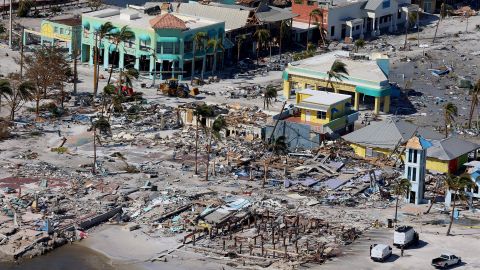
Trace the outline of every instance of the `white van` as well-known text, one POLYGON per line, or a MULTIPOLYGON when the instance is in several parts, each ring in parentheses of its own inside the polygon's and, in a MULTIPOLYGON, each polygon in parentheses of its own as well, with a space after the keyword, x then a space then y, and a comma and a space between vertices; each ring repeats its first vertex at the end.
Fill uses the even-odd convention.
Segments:
POLYGON ((382 262, 386 260, 392 253, 392 249, 389 245, 381 244, 375 244, 370 247, 370 258, 374 261, 382 262))
POLYGON ((394 236, 394 246, 395 246, 399 248, 417 244, 419 240, 419 236, 417 232, 410 226, 400 226, 395 229, 394 236))

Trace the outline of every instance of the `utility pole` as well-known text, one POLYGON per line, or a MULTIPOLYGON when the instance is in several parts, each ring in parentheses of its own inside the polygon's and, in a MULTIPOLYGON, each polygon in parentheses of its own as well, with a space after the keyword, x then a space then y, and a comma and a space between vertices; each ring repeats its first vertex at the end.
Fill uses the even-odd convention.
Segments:
POLYGON ((96 174, 96 128, 94 124, 93 125, 93 143, 94 149, 93 166, 93 171, 92 171, 95 176, 96 174))
POLYGON ((74 75, 73 82, 73 95, 76 95, 77 93, 77 80, 78 76, 77 72, 77 56, 79 56, 79 54, 76 43, 76 39, 73 44, 74 48, 73 53, 74 58, 73 61, 73 77, 74 75))
POLYGON ((12 49, 12 42, 13 24, 13 20, 12 15, 13 17, 12 10, 12 4, 13 0, 9 0, 9 25, 10 29, 9 34, 9 48, 12 49))
POLYGON ((98 81, 98 73, 97 69, 98 59, 98 48, 97 50, 98 43, 97 45, 98 39, 98 32, 96 32, 95 35, 95 44, 93 52, 94 71, 94 97, 97 93, 98 87, 97 81, 98 81))
POLYGON ((23 74, 23 67, 24 49, 24 39, 23 41, 24 33, 24 28, 22 25, 22 29, 20 39, 20 50, 21 48, 20 57, 20 79, 22 82, 23 74))

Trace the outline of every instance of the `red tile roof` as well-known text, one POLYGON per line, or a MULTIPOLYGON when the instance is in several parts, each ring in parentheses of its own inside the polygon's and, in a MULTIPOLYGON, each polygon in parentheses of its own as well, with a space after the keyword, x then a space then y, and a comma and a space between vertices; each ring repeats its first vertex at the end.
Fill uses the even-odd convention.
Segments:
POLYGON ((184 21, 173 15, 169 13, 165 13, 167 14, 160 15, 154 18, 149 21, 152 28, 157 29, 176 29, 185 30, 187 29, 186 24, 184 21))

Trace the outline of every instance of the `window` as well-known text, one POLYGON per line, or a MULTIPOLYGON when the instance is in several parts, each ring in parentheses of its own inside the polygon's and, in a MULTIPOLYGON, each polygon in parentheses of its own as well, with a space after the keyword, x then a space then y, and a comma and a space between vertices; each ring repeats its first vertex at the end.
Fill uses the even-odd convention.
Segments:
POLYGON ((413 168, 409 167, 407 169, 407 179, 411 180, 411 172, 412 174, 411 169, 413 168))
POLYGON ((321 111, 317 111, 317 119, 326 119, 326 112, 321 111))
POLYGON ((360 29, 360 25, 357 25, 355 28, 355 30, 359 30, 360 29))
POLYGON ((332 37, 335 36, 335 27, 333 26, 331 26, 331 32, 330 30, 331 34, 332 37))
POLYGON ((89 30, 84 28, 83 33, 83 37, 85 38, 89 38, 89 30))
POLYGON ((150 46, 151 43, 150 40, 146 41, 142 40, 140 40, 140 49, 143 50, 148 50, 150 46))
POLYGON ((160 48, 163 47, 163 54, 174 54, 175 48, 175 43, 171 42, 162 42, 158 44, 157 49, 160 54, 160 48))
POLYGON ((412 160, 413 150, 411 149, 409 149, 408 154, 408 162, 412 162, 412 160))
POLYGON ((64 29, 62 28, 60 28, 59 31, 60 34, 64 34, 64 29))
POLYGON ((474 184, 473 191, 473 193, 475 193, 479 194, 479 186, 476 184, 474 184))
POLYGON ((385 9, 390 7, 390 0, 383 0, 382 3, 382 8, 385 9))
POLYGON ((312 6, 314 5, 316 1, 308 0, 307 3, 307 5, 312 6))
POLYGON ((372 157, 373 155, 373 149, 368 147, 366 149, 366 157, 372 157))
POLYGON ((400 11, 398 11, 397 16, 398 19, 401 19, 402 15, 402 12, 400 11))
POLYGON ((57 33, 58 33, 58 27, 56 25, 54 28, 54 32, 57 33))
POLYGON ((124 46, 128 48, 135 48, 135 38, 128 40, 124 42, 124 46))
POLYGON ((411 180, 413 181, 417 181, 416 176, 417 169, 416 168, 412 168, 412 176, 411 180))
POLYGON ((417 153, 418 154, 417 150, 414 150, 413 153, 413 163, 417 163, 417 155, 418 157, 417 153))

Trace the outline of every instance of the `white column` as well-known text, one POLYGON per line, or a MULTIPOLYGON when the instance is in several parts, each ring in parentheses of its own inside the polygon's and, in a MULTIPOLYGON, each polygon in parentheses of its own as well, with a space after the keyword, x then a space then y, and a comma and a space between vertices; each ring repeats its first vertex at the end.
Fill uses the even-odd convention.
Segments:
POLYGON ((376 28, 375 21, 375 17, 373 17, 372 20, 372 30, 371 34, 372 36, 376 36, 375 32, 376 28))
POLYGON ((380 18, 378 18, 378 23, 376 23, 377 27, 376 31, 376 35, 380 35, 380 28, 379 30, 380 24, 380 18))
POLYGON ((350 36, 349 34, 350 39, 353 39, 353 30, 354 26, 353 23, 350 27, 350 36))
POLYGON ((364 22, 362 22, 361 26, 360 30, 361 28, 360 34, 360 38, 363 39, 364 37, 364 22))

